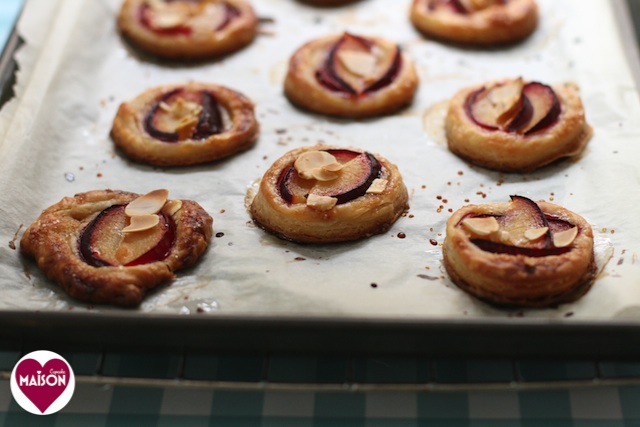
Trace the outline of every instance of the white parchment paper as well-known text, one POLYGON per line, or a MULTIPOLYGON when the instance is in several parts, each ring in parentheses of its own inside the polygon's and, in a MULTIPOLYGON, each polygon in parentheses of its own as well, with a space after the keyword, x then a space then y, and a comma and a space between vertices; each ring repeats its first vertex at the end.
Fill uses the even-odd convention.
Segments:
MULTIPOLYGON (((577 302, 546 310, 525 310, 517 315, 553 319, 605 319, 640 316, 639 222, 636 218, 640 187, 640 108, 637 91, 621 46, 632 41, 619 38, 611 3, 605 0, 540 0, 542 23, 534 35, 520 45, 497 49, 464 49, 421 38, 408 21, 409 0, 365 0, 347 7, 321 10, 289 0, 253 0, 258 14, 275 20, 262 25, 263 33, 251 46, 222 60, 194 64, 160 63, 133 50, 118 36, 114 20, 121 0, 30 0, 19 27, 26 44, 17 55, 20 68, 16 97, 0 113, 0 309, 39 310, 86 310, 87 306, 70 300, 11 245, 42 210, 65 196, 94 189, 112 188, 143 193, 158 188, 169 188, 171 197, 197 200, 214 218, 214 232, 225 235, 215 238, 197 266, 181 273, 177 279, 149 295, 138 311, 145 313, 271 315, 396 317, 451 319, 512 316, 513 312, 496 310, 471 298, 447 279, 440 260, 445 222, 451 212, 468 203, 507 201, 510 194, 553 201, 582 215, 593 225, 601 259, 613 256, 589 293, 577 302), (273 161, 292 148, 320 143, 359 147, 381 154, 399 166, 411 195, 409 215, 400 219, 388 233, 353 243, 324 246, 297 245, 280 240, 253 226, 243 204, 247 190, 273 161), (583 156, 526 175, 494 173, 468 164, 449 153, 443 140, 442 123, 447 101, 459 88, 487 80, 518 76, 550 83, 572 81, 580 85, 588 119, 596 131, 583 156), (255 148, 222 161, 198 167, 159 169, 131 162, 115 150, 108 134, 118 105, 152 86, 197 80, 218 83, 237 89, 254 100, 262 134, 255 148), (413 106, 394 116, 362 121, 336 120, 295 110, 281 92, 288 58, 303 42, 325 34, 345 30, 395 39, 416 61, 422 83, 413 106)), ((96 313, 120 309, 101 307, 91 310, 96 313)))

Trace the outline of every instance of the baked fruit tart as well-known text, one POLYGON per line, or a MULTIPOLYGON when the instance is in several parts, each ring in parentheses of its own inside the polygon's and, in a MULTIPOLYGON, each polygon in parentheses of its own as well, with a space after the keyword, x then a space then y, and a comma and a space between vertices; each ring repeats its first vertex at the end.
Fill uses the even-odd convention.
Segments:
POLYGON ((577 155, 582 152, 592 133, 592 128, 587 124, 583 107, 577 87, 571 84, 551 86, 538 82, 528 82, 519 78, 488 83, 463 89, 451 99, 445 123, 445 127, 448 146, 453 153, 477 165, 496 170, 510 172, 528 172, 548 164, 558 159, 577 155))
POLYGON ((587 292, 595 278, 594 246, 592 228, 582 217, 562 207, 546 202, 535 202, 523 196, 511 196, 511 202, 466 206, 453 213, 446 225, 446 236, 443 247, 444 264, 450 277, 460 288, 485 301, 496 305, 522 307, 546 307, 575 300, 587 292))
POLYGON ((259 126, 255 117, 253 103, 243 95, 231 89, 218 85, 199 83, 188 84, 161 86, 146 91, 131 101, 121 104, 114 120, 111 134, 115 145, 131 158, 137 161, 157 166, 177 166, 190 165, 208 162, 230 156, 253 145, 258 138, 259 126))
POLYGON ((121 34, 135 46, 155 56, 167 59, 179 59, 192 60, 218 57, 239 50, 252 42, 256 36, 258 20, 250 4, 245 0, 124 0, 118 18, 118 26, 121 34))
POLYGON ((538 8, 535 0, 414 0, 410 10, 410 19, 415 28, 427 36, 442 40, 461 44, 490 46, 517 42, 527 37, 536 29, 538 22, 538 8))
POLYGON ((22 253, 35 259, 39 267, 49 279, 54 281, 73 298, 84 302, 125 306, 138 306, 149 290, 175 277, 174 272, 194 264, 207 247, 212 234, 212 219, 197 202, 186 200, 169 200, 167 190, 156 190, 144 195, 112 190, 96 190, 65 198, 44 210, 40 216, 25 232, 21 240, 20 247, 22 253))
POLYGON ((258 191, 250 206, 251 216, 258 225, 284 239, 302 243, 330 243, 354 240, 385 232, 408 207, 408 193, 397 167, 382 157, 365 151, 319 145, 292 150, 276 161, 267 171, 260 182, 258 191))
POLYGON ((407 54, 401 51, 398 45, 380 37, 366 37, 345 33, 343 34, 326 36, 307 43, 297 50, 290 59, 288 72, 285 81, 285 94, 292 103, 306 110, 328 115, 355 118, 362 118, 392 113, 411 103, 418 85, 418 79, 413 63, 407 54))

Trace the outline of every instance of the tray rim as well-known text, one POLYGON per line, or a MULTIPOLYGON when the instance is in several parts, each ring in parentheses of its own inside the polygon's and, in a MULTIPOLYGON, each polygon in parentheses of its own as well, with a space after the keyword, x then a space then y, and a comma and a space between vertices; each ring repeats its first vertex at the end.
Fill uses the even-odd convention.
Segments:
MULTIPOLYGON (((436 318, 414 319, 410 318, 349 316, 337 318, 326 316, 225 314, 221 313, 185 316, 180 314, 142 313, 134 311, 106 312, 0 310, 0 350, 15 350, 36 345, 56 349, 80 349, 111 348, 138 351, 163 351, 172 350, 277 353, 288 353, 340 355, 402 355, 436 357, 520 357, 545 358, 554 357, 583 358, 604 357, 631 358, 640 356, 640 321, 618 319, 606 320, 522 318, 513 316, 502 318, 436 318), (455 333, 458 343, 452 343, 450 333, 455 333)), ((3 92, 16 68, 13 56, 20 42, 15 25, 0 59, 0 84, 3 92)), ((625 0, 613 0, 612 6, 622 40, 636 40, 629 7, 625 0)), ((635 43, 622 43, 628 65, 638 88, 640 84, 640 55, 635 43)))

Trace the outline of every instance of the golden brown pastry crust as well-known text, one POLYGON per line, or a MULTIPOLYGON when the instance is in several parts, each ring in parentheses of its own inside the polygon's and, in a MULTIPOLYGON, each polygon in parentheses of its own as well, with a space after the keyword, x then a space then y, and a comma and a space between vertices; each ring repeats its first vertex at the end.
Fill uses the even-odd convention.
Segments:
MULTIPOLYGON (((170 32, 164 33, 153 30, 142 24, 140 17, 141 9, 149 0, 125 0, 121 7, 117 22, 119 30, 124 37, 141 49, 158 57, 169 59, 193 60, 219 57, 236 51, 251 43, 256 36, 258 20, 250 4, 245 0, 222 0, 240 13, 221 29, 211 28, 201 22, 188 24, 192 31, 188 34, 174 33, 170 32)), ((199 6, 194 4, 185 6, 195 8, 199 6)))
POLYGON ((73 298, 84 302, 125 306, 136 306, 140 304, 145 294, 159 284, 175 277, 174 272, 194 264, 206 248, 212 234, 212 219, 197 202, 182 200, 182 208, 170 216, 176 225, 174 245, 168 257, 163 260, 141 265, 124 267, 120 266, 93 267, 83 260, 79 247, 79 237, 86 226, 101 212, 110 206, 128 203, 140 195, 128 192, 107 190, 96 190, 64 198, 59 202, 44 210, 40 216, 25 232, 21 240, 20 249, 24 255, 34 258, 40 268, 50 280, 54 281, 60 286, 73 298))
POLYGON ((414 0, 410 12, 410 19, 415 28, 427 36, 456 43, 475 45, 494 45, 511 43, 519 41, 527 37, 536 29, 538 21, 538 8, 535 0, 510 0, 505 4, 496 4, 481 10, 465 14, 457 13, 446 7, 430 9, 429 4, 437 0, 414 0))
MULTIPOLYGON (((400 68, 390 84, 374 91, 352 96, 338 91, 332 91, 320 83, 316 77, 316 71, 320 69, 326 58, 330 49, 344 34, 340 34, 322 37, 307 43, 297 50, 290 59, 288 72, 285 80, 284 91, 288 99, 294 104, 304 109, 327 115, 354 118, 362 118, 390 114, 411 103, 418 85, 418 78, 412 61, 405 52, 401 52, 402 63, 400 68)), ((392 42, 378 37, 365 37, 370 41, 387 49, 396 48, 392 42)))
POLYGON ((487 130, 477 124, 470 118, 465 106, 467 100, 470 95, 485 85, 479 85, 461 90, 451 99, 445 123, 445 128, 448 146, 451 151, 460 157, 482 167, 507 172, 529 172, 551 163, 561 158, 575 156, 582 152, 592 134, 592 128, 587 124, 584 109, 577 88, 570 84, 552 86, 560 103, 561 111, 556 123, 549 127, 528 135, 498 130, 487 130))
MULTIPOLYGON (((265 173, 260 183, 258 192, 250 207, 250 214, 258 225, 282 238, 302 243, 330 243, 354 240, 385 232, 408 207, 408 193, 396 166, 378 155, 374 155, 382 167, 380 178, 389 180, 382 194, 368 193, 349 202, 337 205, 327 211, 316 210, 303 203, 287 203, 282 197, 278 189, 278 180, 284 169, 292 164, 299 155, 307 151, 337 149, 343 148, 322 145, 292 150, 276 161, 265 173)), ((362 150, 348 148, 352 151, 362 152, 362 150)))
POLYGON ((590 225, 580 216, 562 207, 542 201, 537 203, 543 212, 574 225, 578 227, 578 233, 568 252, 557 255, 538 257, 485 252, 470 241, 470 234, 460 222, 469 215, 502 215, 509 208, 509 203, 498 203, 466 206, 453 213, 446 225, 446 236, 443 247, 444 265, 454 283, 467 292, 493 305, 520 307, 547 307, 561 303, 574 301, 588 291, 595 279, 596 267, 594 260, 593 235, 590 225))
POLYGON ((202 83, 189 83, 182 85, 178 84, 157 87, 147 90, 131 101, 121 104, 114 121, 111 133, 115 145, 131 158, 140 162, 158 166, 179 166, 203 163, 227 157, 250 147, 257 141, 259 126, 254 113, 254 104, 247 98, 238 92, 222 86, 202 83), (144 122, 148 113, 163 95, 180 88, 193 92, 204 91, 214 94, 218 103, 229 115, 231 123, 224 131, 201 140, 189 139, 168 143, 152 137, 145 129, 144 122))

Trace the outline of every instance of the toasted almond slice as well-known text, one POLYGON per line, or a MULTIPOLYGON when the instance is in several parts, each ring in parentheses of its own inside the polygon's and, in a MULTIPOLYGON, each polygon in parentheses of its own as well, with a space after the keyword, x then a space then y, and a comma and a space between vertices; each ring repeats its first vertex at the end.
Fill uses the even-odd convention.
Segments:
POLYGON ((187 101, 183 98, 179 97, 170 107, 172 116, 177 119, 181 119, 187 117, 197 117, 202 110, 202 106, 198 103, 187 101))
POLYGON ((549 229, 548 227, 540 227, 542 228, 529 229, 524 232, 524 234, 525 238, 531 241, 537 240, 538 239, 545 235, 549 229))
POLYGON ((340 50, 338 53, 338 59, 349 72, 359 77, 367 77, 374 74, 378 62, 376 56, 368 52, 353 50, 340 50))
POLYGON ((178 199, 173 199, 175 200, 168 200, 164 207, 164 211, 167 215, 172 216, 181 209, 182 205, 182 201, 178 199))
POLYGON ((326 170, 323 168, 316 168, 311 171, 310 175, 314 178, 319 181, 331 181, 336 179, 340 176, 339 175, 338 173, 326 170))
POLYGON ((126 227, 121 230, 125 233, 136 232, 141 231, 148 230, 154 227, 159 224, 159 216, 155 214, 146 214, 144 215, 140 215, 134 216, 130 218, 130 224, 126 227))
POLYGON ((379 179, 375 179, 367 190, 366 193, 380 194, 384 191, 389 181, 385 179, 381 179, 377 178, 379 179))
POLYGON ((155 10, 160 9, 167 7, 167 4, 165 0, 147 0, 147 4, 153 9, 155 10))
POLYGON ((154 26, 161 29, 166 29, 178 27, 186 22, 188 18, 188 15, 180 13, 176 13, 167 9, 157 9, 154 14, 153 21, 154 26))
POLYGON ((326 166, 333 165, 334 163, 338 163, 335 157, 326 151, 317 151, 313 150, 302 153, 294 162, 294 166, 300 176, 304 179, 316 179, 313 175, 315 169, 320 169, 326 166))
POLYGON ((560 248, 566 247, 572 244, 577 236, 578 232, 578 227, 574 227, 569 229, 553 234, 553 242, 555 247, 560 248))
POLYGON ((157 189, 159 190, 154 190, 144 195, 137 198, 128 204, 125 209, 125 214, 130 217, 152 214, 156 214, 162 209, 168 198, 168 190, 164 189, 157 189))
POLYGON ((477 11, 485 9, 499 2, 496 0, 460 0, 460 2, 466 10, 473 11, 477 11))
POLYGON ((181 141, 190 138, 193 134, 193 132, 198 122, 198 118, 193 116, 188 116, 181 119, 178 123, 175 130, 178 134, 178 139, 181 141))
POLYGON ((194 27, 204 26, 209 28, 216 29, 220 27, 227 18, 227 10, 223 2, 219 1, 213 2, 209 1, 207 2, 201 2, 199 12, 190 17, 189 24, 194 27))
POLYGON ((337 203, 337 198, 326 196, 322 196, 311 193, 307 198, 306 205, 317 210, 326 211, 332 209, 337 203))
POLYGON ((467 218, 462 221, 462 225, 466 227, 470 231, 480 236, 486 236, 496 232, 499 230, 499 224, 495 217, 485 217, 467 218))
POLYGON ((164 102, 160 102, 159 105, 160 109, 161 109, 166 112, 172 112, 172 108, 170 105, 163 101, 164 102))
POLYGON ((322 166, 321 170, 322 169, 326 171, 335 172, 336 172, 340 171, 344 166, 344 165, 336 161, 337 162, 328 165, 322 166))

